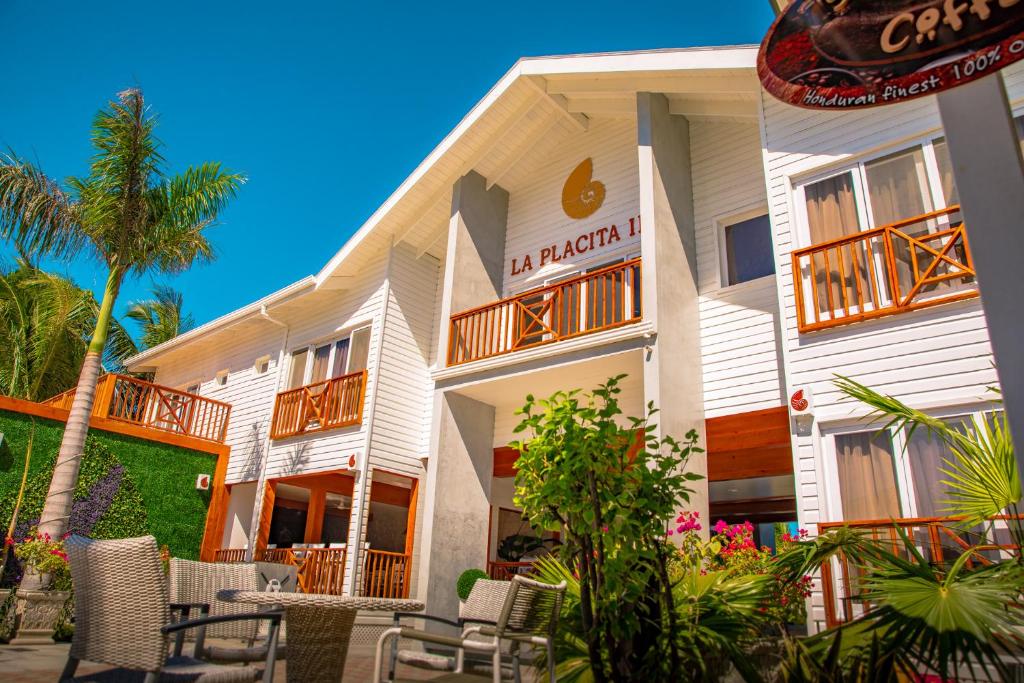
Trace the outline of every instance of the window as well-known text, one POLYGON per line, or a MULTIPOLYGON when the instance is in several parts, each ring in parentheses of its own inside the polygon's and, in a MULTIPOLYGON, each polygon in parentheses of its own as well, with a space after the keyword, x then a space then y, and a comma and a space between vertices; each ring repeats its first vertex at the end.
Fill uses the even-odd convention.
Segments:
POLYGON ((775 274, 775 270, 770 223, 768 215, 764 214, 724 226, 725 243, 726 279, 725 285, 734 285, 775 274))
MULTIPOLYGON (((835 472, 838 488, 838 504, 833 505, 833 514, 847 521, 946 516, 949 491, 945 482, 950 477, 942 471, 957 458, 945 442, 921 428, 911 432, 894 429, 872 430, 838 433, 832 439, 835 472)), ((991 412, 978 412, 941 417, 948 425, 962 432, 977 430, 981 420, 990 419, 991 412)))
POLYGON ((288 388, 293 389, 322 382, 366 369, 368 359, 370 335, 370 326, 354 330, 348 337, 323 344, 317 344, 303 347, 292 352, 288 388))

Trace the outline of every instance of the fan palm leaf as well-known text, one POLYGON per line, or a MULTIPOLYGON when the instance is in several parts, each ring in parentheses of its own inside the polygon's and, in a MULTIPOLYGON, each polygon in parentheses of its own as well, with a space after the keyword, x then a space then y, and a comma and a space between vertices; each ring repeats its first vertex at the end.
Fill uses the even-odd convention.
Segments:
MULTIPOLYGON (((946 477, 942 483, 947 487, 949 498, 944 501, 945 511, 964 518, 962 526, 973 527, 1009 511, 1015 517, 1022 498, 1022 487, 1005 413, 995 412, 986 416, 979 427, 967 425, 957 428, 940 419, 912 408, 896 398, 882 394, 850 378, 839 376, 834 383, 840 391, 872 408, 872 422, 884 422, 883 430, 891 428, 905 430, 910 437, 916 429, 923 428, 946 444, 955 457, 945 459, 941 471, 946 477)), ((1024 538, 1019 523, 1010 522, 1018 545, 1024 538)))

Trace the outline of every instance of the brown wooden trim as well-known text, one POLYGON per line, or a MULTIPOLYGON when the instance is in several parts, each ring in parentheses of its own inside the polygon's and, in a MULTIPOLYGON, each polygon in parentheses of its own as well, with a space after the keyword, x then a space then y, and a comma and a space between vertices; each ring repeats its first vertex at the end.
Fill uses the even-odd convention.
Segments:
POLYGON ((793 474, 790 422, 788 410, 784 405, 770 408, 707 419, 705 425, 707 446, 708 480, 715 481, 793 474))
POLYGON ((220 547, 226 523, 228 507, 230 499, 230 492, 225 484, 226 474, 229 458, 229 447, 225 446, 218 455, 213 479, 210 502, 205 523, 203 538, 200 549, 200 560, 205 561, 213 561, 216 552, 220 547))
POLYGON ((407 518, 407 528, 405 548, 405 553, 411 557, 414 549, 417 509, 419 502, 419 497, 420 479, 412 479, 412 486, 409 503, 407 518))
POLYGON ((795 497, 785 496, 783 497, 771 497, 713 502, 710 506, 712 517, 724 516, 729 517, 734 516, 769 515, 773 514, 796 515, 796 502, 795 497))
POLYGON ((354 477, 346 470, 337 470, 319 473, 295 475, 270 479, 276 484, 280 483, 288 485, 306 488, 310 490, 323 490, 327 492, 344 495, 352 497, 354 486, 354 477))
POLYGON ((322 489, 311 490, 307 511, 306 526, 304 532, 304 543, 320 543, 321 541, 324 513, 326 505, 326 489, 322 489))
POLYGON ((517 471, 515 466, 520 454, 518 450, 507 446, 499 447, 493 449, 493 477, 500 478, 514 477, 517 471))
POLYGON ((708 480, 712 482, 760 477, 789 475, 793 474, 792 450, 789 444, 784 445, 715 453, 708 454, 708 480))
POLYGON ((255 547, 256 554, 262 553, 266 548, 269 541, 269 535, 276 494, 276 482, 272 480, 268 480, 265 484, 263 496, 263 501, 261 505, 258 532, 255 547))
POLYGON ((374 482, 370 491, 370 501, 385 504, 409 508, 412 494, 411 489, 405 488, 384 482, 374 482))

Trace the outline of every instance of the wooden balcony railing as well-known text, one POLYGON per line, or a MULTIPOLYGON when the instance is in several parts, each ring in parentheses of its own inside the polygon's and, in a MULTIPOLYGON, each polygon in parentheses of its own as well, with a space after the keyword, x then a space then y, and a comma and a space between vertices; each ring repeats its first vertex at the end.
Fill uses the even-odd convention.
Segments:
POLYGON ((799 332, 808 332, 918 309, 978 296, 974 267, 958 205, 794 251, 792 257, 798 325, 799 332))
POLYGON ((276 397, 271 430, 271 439, 281 439, 306 433, 333 429, 360 424, 362 419, 367 374, 364 370, 358 372, 279 393, 276 397))
POLYGON ((214 562, 232 563, 240 563, 245 561, 246 549, 244 548, 230 548, 226 549, 220 549, 215 551, 214 562))
POLYGON ((515 575, 530 575, 534 570, 534 563, 529 561, 525 562, 512 562, 488 561, 487 573, 492 580, 510 581, 515 575))
MULTIPOLYGON (((99 378, 93 410, 93 416, 116 420, 144 427, 220 443, 224 442, 231 409, 229 404, 121 374, 107 374, 99 378)), ((47 400, 44 404, 69 410, 76 390, 72 389, 47 400)))
POLYGON ((642 315, 641 282, 641 262, 638 258, 594 271, 571 279, 453 315, 450 321, 447 364, 453 366, 610 329, 641 320, 642 315))
POLYGON ((399 553, 375 550, 367 550, 364 555, 362 582, 362 596, 367 597, 392 598, 405 598, 409 597, 411 568, 412 563, 410 554, 399 553))
MULTIPOLYGON (((840 526, 857 529, 890 553, 909 558, 909 554, 897 530, 902 529, 913 542, 918 551, 934 565, 948 567, 967 550, 972 554, 964 561, 968 568, 991 564, 1002 554, 1016 549, 1005 529, 995 529, 995 537, 982 545, 979 530, 964 529, 960 523, 962 518, 955 517, 937 518, 932 517, 819 523, 820 534, 840 526)), ((821 576, 826 624, 830 627, 850 621, 871 608, 870 602, 863 597, 859 584, 865 570, 841 553, 835 560, 825 562, 821 567, 821 576)))
POLYGON ((347 548, 310 548, 299 551, 301 555, 298 572, 298 585, 302 592, 340 595, 344 594, 344 580, 347 555, 347 548))
MULTIPOLYGON (((339 548, 271 548, 255 553, 254 559, 258 561, 284 564, 297 567, 297 586, 301 592, 340 595, 344 594, 344 580, 347 555, 347 547, 339 548)), ((245 557, 245 548, 230 548, 216 551, 215 562, 243 562, 245 557)))

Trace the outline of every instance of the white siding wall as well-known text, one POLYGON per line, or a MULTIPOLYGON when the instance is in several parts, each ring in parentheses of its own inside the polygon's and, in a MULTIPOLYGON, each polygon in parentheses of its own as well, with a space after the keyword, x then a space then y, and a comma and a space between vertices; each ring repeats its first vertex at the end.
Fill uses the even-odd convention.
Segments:
POLYGON ((389 296, 374 417, 374 423, 370 457, 372 466, 411 476, 419 476, 423 470, 418 458, 425 456, 424 423, 429 427, 432 387, 429 372, 431 345, 436 339, 435 330, 437 326, 436 292, 439 287, 439 262, 429 254, 417 259, 414 251, 405 245, 393 249, 389 275, 389 296))
POLYGON ((228 484, 257 479, 270 423, 276 387, 278 354, 284 338, 284 329, 264 321, 250 321, 229 329, 230 341, 217 346, 217 351, 196 350, 187 346, 160 363, 155 376, 156 383, 180 389, 200 381, 200 395, 232 405, 225 443, 232 446, 226 478, 228 484), (257 373, 255 366, 256 358, 270 356, 269 366, 264 373, 257 373), (221 387, 214 378, 221 370, 228 370, 227 382, 221 387))
POLYGON ((510 195, 505 254, 505 293, 520 291, 542 285, 544 280, 572 270, 577 264, 595 265, 601 262, 601 256, 620 252, 631 245, 639 252, 639 232, 629 237, 629 219, 639 215, 637 138, 635 121, 628 119, 593 119, 587 131, 576 133, 559 145, 558 150, 535 169, 528 183, 509 188, 510 195), (593 179, 605 184, 606 196, 600 210, 580 221, 569 217, 562 210, 561 195, 565 179, 588 156, 593 159, 593 179), (542 248, 556 244, 561 251, 567 239, 613 224, 617 226, 622 240, 602 249, 596 248, 579 256, 541 267, 538 256, 542 248), (511 266, 514 257, 521 266, 525 253, 533 258, 533 270, 513 276, 511 266))
POLYGON ((358 426, 272 441, 267 461, 266 475, 270 478, 343 469, 347 469, 350 456, 355 455, 360 458, 366 444, 367 408, 376 388, 376 351, 381 335, 380 321, 385 289, 386 254, 381 254, 377 259, 367 265, 349 289, 333 293, 325 293, 316 309, 291 325, 289 351, 308 344, 329 340, 366 325, 372 325, 367 369, 368 373, 363 423, 358 426))
MULTIPOLYGON (((996 382, 983 312, 977 299, 808 334, 798 335, 790 257, 792 249, 807 246, 793 236, 802 230, 793 208, 792 187, 814 171, 841 167, 861 156, 885 150, 897 150, 941 126, 935 99, 931 97, 878 109, 838 113, 809 111, 781 104, 766 94, 762 96, 764 112, 764 160, 777 256, 788 389, 808 387, 813 391, 816 421, 812 434, 794 437, 794 456, 799 488, 798 509, 801 523, 814 533, 818 522, 836 519, 834 498, 826 485, 823 471, 822 432, 865 411, 840 397, 831 385, 834 374, 844 374, 924 409, 975 404, 990 398, 986 388, 996 382)), ((1024 67, 1017 65, 1005 71, 1011 101, 1024 98, 1024 67)), ((820 592, 813 597, 812 620, 823 620, 820 592)))
POLYGON ((691 124, 691 160, 693 168, 695 230, 697 239, 700 325, 706 418, 778 406, 781 402, 781 369, 776 330, 778 307, 775 280, 769 277, 726 288, 727 276, 721 273, 721 256, 724 245, 723 223, 738 217, 749 218, 751 212, 767 208, 759 128, 756 123, 698 121, 691 124))

